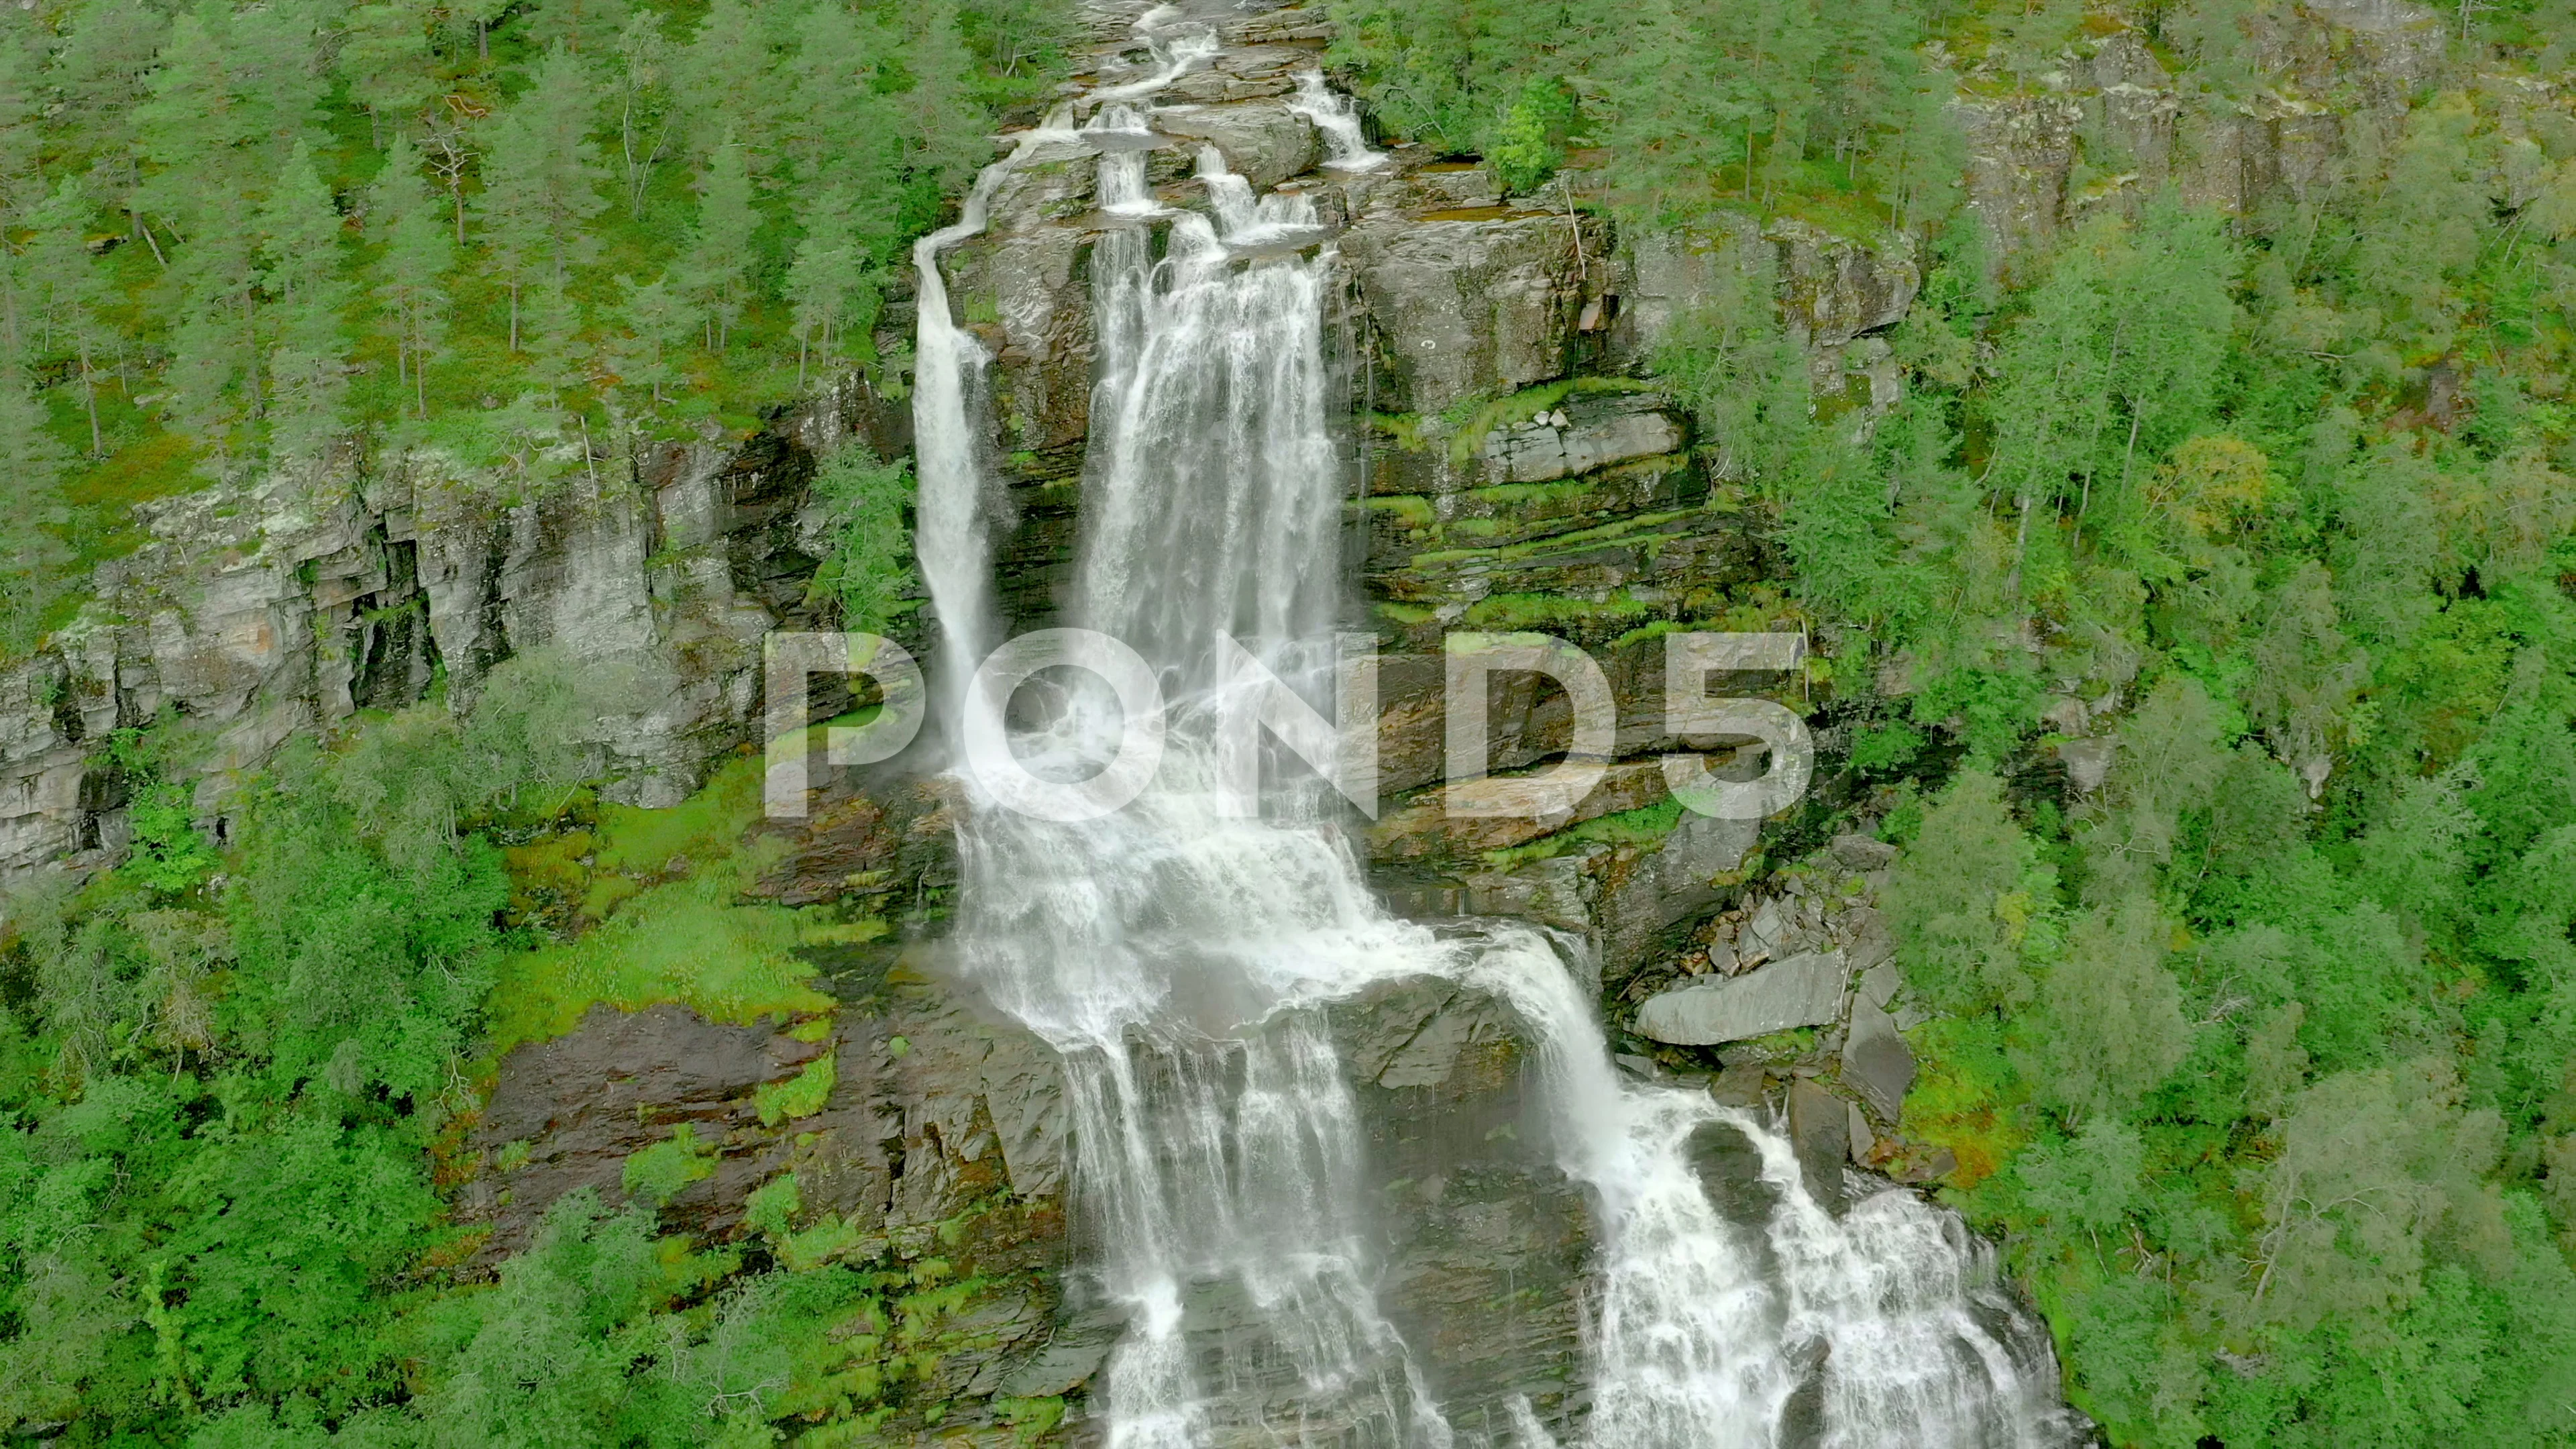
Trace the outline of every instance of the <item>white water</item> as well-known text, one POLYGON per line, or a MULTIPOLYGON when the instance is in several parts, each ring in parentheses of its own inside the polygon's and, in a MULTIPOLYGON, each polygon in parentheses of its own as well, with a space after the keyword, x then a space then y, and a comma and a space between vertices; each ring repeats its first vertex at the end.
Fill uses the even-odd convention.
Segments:
POLYGON ((1287 103, 1289 109, 1313 122, 1326 141, 1329 154, 1326 166, 1346 170, 1371 170, 1385 163, 1385 154, 1371 150, 1365 143, 1360 121, 1348 99, 1329 90, 1320 71, 1302 71, 1295 77, 1297 92, 1287 103))
MULTIPOLYGON (((1988 1256, 1947 1216, 1892 1190, 1835 1219, 1808 1197, 1787 1142, 1769 1125, 1696 1093, 1618 1079, 1587 995, 1549 937, 1508 923, 1446 934, 1387 915, 1313 793, 1282 791, 1263 822, 1227 818, 1213 786, 1213 730, 1232 700, 1213 688, 1215 631, 1223 629, 1312 695, 1341 605, 1337 552, 1344 470, 1331 441, 1322 320, 1330 255, 1238 258, 1242 243, 1313 228, 1312 204, 1297 196, 1259 196, 1206 151, 1197 172, 1217 219, 1179 213, 1157 261, 1141 152, 1102 148, 1099 201, 1115 217, 1093 254, 1097 367, 1083 505, 1085 533, 1068 621, 1119 636, 1161 669, 1174 702, 1163 771, 1139 801, 1106 820, 1061 825, 1014 814, 967 790, 954 943, 963 972, 1064 1054, 1080 1226, 1096 1291, 1129 1318, 1092 1401, 1114 1449, 1246 1444, 1431 1449, 1466 1442, 1433 1399, 1432 1369, 1381 1314, 1362 1187, 1363 1130, 1323 1012, 1377 982, 1437 976, 1505 999, 1523 1020, 1557 1161, 1593 1197, 1599 1250, 1584 1442, 1605 1449, 1813 1444, 2038 1449, 2066 1442, 2047 1350, 1995 1289, 1988 1256), (1739 1223, 1713 1203, 1694 1158, 1711 1133, 1753 1147, 1765 1210, 1739 1223)), ((917 426, 922 438, 922 561, 954 665, 993 637, 982 499, 988 483, 969 428, 984 355, 949 323, 935 254, 980 227, 996 173, 987 173, 959 225, 925 241, 917 426)), ((1076 689, 1018 743, 1033 769, 1069 778, 1110 753, 1116 706, 1076 689)), ((1522 1446, 1555 1443, 1526 1402, 1495 1406, 1522 1446)), ((1214 49, 1158 31, 1146 35, 1164 58, 1214 49)), ((1133 81, 1094 100, 1144 101, 1155 88, 1133 81)), ((1097 126, 1124 132, 1140 118, 1103 109, 1097 126)))

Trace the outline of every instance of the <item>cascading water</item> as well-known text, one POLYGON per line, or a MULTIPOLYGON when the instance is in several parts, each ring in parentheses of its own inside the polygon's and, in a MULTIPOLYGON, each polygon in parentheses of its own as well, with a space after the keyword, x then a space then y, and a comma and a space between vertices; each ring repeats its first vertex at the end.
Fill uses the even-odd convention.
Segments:
MULTIPOLYGON (((1093 255, 1096 367, 1073 622, 1123 639, 1161 672, 1173 703, 1162 769, 1135 803, 1103 820, 1058 824, 1004 810, 960 776, 963 882, 953 931, 961 970, 1062 1053, 1091 1281, 1129 1322, 1093 1399, 1116 1449, 1277 1444, 1428 1449, 1477 1440, 1450 1427, 1418 1358, 1379 1310, 1360 1188, 1362 1132, 1323 1011, 1378 981, 1437 976, 1506 1000, 1525 1022, 1559 1163, 1593 1195, 1600 1252, 1586 1441, 1603 1449, 1768 1445, 2050 1447, 2069 1439, 2045 1343, 1997 1289, 1984 1247, 1908 1193, 1887 1191, 1836 1219, 1809 1198, 1787 1142, 1767 1124, 1700 1094, 1618 1080, 1591 1005, 1550 937, 1508 923, 1442 933, 1386 914, 1315 793, 1279 792, 1257 821, 1221 809, 1213 741, 1236 698, 1220 686, 1219 630, 1313 697, 1341 608, 1337 554, 1343 474, 1330 434, 1323 320, 1332 256, 1280 249, 1316 229, 1310 201, 1253 192, 1210 148, 1197 172, 1216 218, 1168 211, 1147 190, 1141 151, 1115 143, 1147 119, 1129 108, 1215 49, 1209 33, 1169 36, 1171 11, 1144 22, 1159 68, 1093 96, 1103 229, 1093 255), (1730 1221, 1694 1165, 1711 1132, 1750 1146, 1766 1208, 1730 1221)), ((969 423, 985 359, 948 318, 936 253, 976 229, 1004 161, 980 181, 959 224, 923 241, 917 415, 922 563, 957 674, 992 631, 982 522, 986 480, 969 423)), ((1112 753, 1116 708, 1076 688, 1016 744, 1034 771, 1070 778, 1112 753)), ((1506 1406, 1510 1443, 1554 1444, 1526 1402, 1506 1406)), ((1344 166, 1370 160, 1318 116, 1344 166)))

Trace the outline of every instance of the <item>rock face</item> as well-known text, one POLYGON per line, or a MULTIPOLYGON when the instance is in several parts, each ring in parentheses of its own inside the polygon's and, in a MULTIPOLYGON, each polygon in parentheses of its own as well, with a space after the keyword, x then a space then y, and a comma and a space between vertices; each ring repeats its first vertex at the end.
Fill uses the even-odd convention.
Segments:
POLYGON ((715 1241, 751 1239, 745 1203, 754 1189, 793 1172, 801 1202, 795 1229, 827 1224, 824 1257, 901 1267, 939 1256, 971 1290, 934 1311, 935 1365, 891 1402, 898 1434, 927 1408, 946 1433, 991 1423, 991 1399, 1083 1393, 1118 1329, 1064 1311, 1061 1275, 1072 1259, 1065 1221, 1061 1086, 1052 1050, 1009 1023, 969 1007, 956 991, 900 971, 890 980, 834 980, 852 999, 811 1043, 787 1032, 707 1022, 674 1005, 629 1014, 596 1006, 570 1035, 516 1049, 502 1060, 491 1097, 468 1139, 473 1171, 456 1194, 455 1218, 488 1227, 482 1262, 525 1247, 548 1207, 570 1190, 590 1188, 612 1207, 623 1203, 626 1160, 688 1128, 705 1156, 698 1175, 661 1206, 663 1224, 715 1241), (764 1121, 755 1095, 812 1069, 828 1056, 837 1072, 830 1092, 810 1116, 764 1121))
POLYGON ((1640 1035, 1670 1044, 1700 1046, 1742 1041, 1793 1028, 1825 1024, 1840 1019, 1849 964, 1840 950, 1794 956, 1759 968, 1736 978, 1681 988, 1648 998, 1638 1010, 1634 1027, 1640 1035))
POLYGON ((1555 1166, 1526 1098, 1526 1063, 1517 1018, 1492 998, 1438 981, 1385 985, 1331 1010, 1334 1027, 1369 1134, 1368 1161, 1385 1235, 1384 1308, 1425 1364, 1454 1424, 1508 1423, 1511 1396, 1527 1395, 1543 1421, 1561 1427, 1580 1406, 1581 1286, 1592 1247, 1588 1204, 1555 1166))
POLYGON ((1541 211, 1484 208, 1378 211, 1361 219, 1340 242, 1358 293, 1380 341, 1371 383, 1382 411, 1437 413, 1478 395, 1512 391, 1564 375, 1582 304, 1578 248, 1601 256, 1605 237, 1596 226, 1541 211))
POLYGON ((2348 152, 2347 122, 2382 123, 2403 114, 2409 95, 2432 81, 2443 52, 2442 22, 2436 11, 2401 0, 2327 0, 2248 15, 2239 25, 2231 55, 2251 74, 2242 96, 2181 93, 2140 33, 2124 28, 2085 37, 2068 65, 2014 83, 1999 73, 1978 73, 1951 104, 1969 146, 1969 205, 1983 221, 1997 259, 2043 242, 2099 205, 2132 206, 2172 185, 2188 203, 2241 214, 2280 197, 2304 198, 2348 152), (2072 185, 2079 157, 2099 179, 2080 189, 2072 185))
POLYGON ((146 507, 147 543, 99 570, 96 598, 43 651, 0 675, 0 883, 48 862, 98 863, 124 844, 123 785, 92 760, 106 734, 172 710, 197 742, 199 812, 219 834, 230 786, 293 734, 333 724, 359 709, 410 705, 443 669, 453 704, 470 704, 486 672, 515 653, 544 648, 627 684, 589 741, 613 799, 654 806, 676 803, 702 780, 706 761, 745 738, 758 709, 760 641, 767 629, 801 624, 818 542, 804 510, 814 451, 856 431, 889 449, 900 437, 894 410, 854 381, 730 444, 664 445, 635 461, 594 459, 526 497, 507 476, 459 472, 429 454, 357 461, 188 494, 146 507))

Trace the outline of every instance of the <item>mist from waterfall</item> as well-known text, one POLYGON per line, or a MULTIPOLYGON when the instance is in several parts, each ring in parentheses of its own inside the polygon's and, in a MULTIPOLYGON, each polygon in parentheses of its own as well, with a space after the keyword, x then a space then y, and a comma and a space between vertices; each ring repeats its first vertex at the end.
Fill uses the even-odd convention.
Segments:
MULTIPOLYGON (((1522 1018, 1556 1161, 1591 1194, 1599 1252, 1584 1442, 1607 1449, 1804 1444, 2042 1449, 2068 1440, 2046 1342, 2001 1292, 1984 1246, 1908 1192, 1886 1191, 1836 1219, 1809 1196, 1787 1142, 1767 1123, 1698 1092, 1629 1083, 1616 1076, 1589 994, 1551 936, 1505 921, 1436 930, 1386 913, 1318 789, 1286 785, 1250 820, 1222 810, 1213 740, 1240 698, 1222 686, 1219 630, 1318 703, 1343 599, 1338 551, 1348 468, 1334 445, 1324 320, 1336 262, 1329 246, 1278 248, 1317 229, 1305 196, 1254 193, 1211 147, 1197 158, 1206 213, 1168 209, 1147 189, 1142 151, 1100 144, 1094 385, 1071 622, 1125 640, 1162 674, 1170 701, 1163 767, 1139 800, 1106 819, 1058 824, 1002 809, 959 774, 962 878, 952 930, 959 970, 1063 1055, 1086 1283, 1128 1323, 1092 1398, 1113 1449, 1269 1444, 1430 1449, 1485 1440, 1451 1427, 1426 1358, 1380 1312, 1372 1226, 1362 1203, 1363 1129, 1325 1011, 1376 983, 1431 976, 1494 994, 1522 1018), (1729 1220, 1696 1165, 1713 1133, 1749 1151, 1769 1207, 1761 1221, 1729 1220)), ((976 418, 984 354, 948 317, 936 254, 977 228, 1003 162, 979 184, 959 225, 925 240, 916 418, 921 441, 921 553, 954 673, 994 638, 976 418)), ((1114 751, 1118 706, 1079 681, 1033 689, 1016 749, 1035 774, 1078 779, 1114 751)), ((1094 137, 1142 129, 1154 87, 1131 81, 1095 96, 1094 137)), ((1157 15, 1143 29, 1168 80, 1215 45, 1157 15)), ((1527 1402, 1496 1407, 1507 1445, 1554 1443, 1527 1402)))

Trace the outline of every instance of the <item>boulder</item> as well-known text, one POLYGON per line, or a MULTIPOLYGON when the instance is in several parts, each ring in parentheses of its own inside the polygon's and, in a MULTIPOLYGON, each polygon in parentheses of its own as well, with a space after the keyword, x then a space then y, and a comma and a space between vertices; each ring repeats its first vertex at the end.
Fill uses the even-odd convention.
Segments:
POLYGON ((1851 1150, 1848 1104, 1812 1079, 1798 1078, 1792 1082, 1787 1095, 1787 1128, 1810 1196, 1829 1210, 1838 1211, 1844 1204, 1843 1165, 1851 1150))
POLYGON ((1858 1092, 1882 1121, 1899 1124, 1904 1100, 1913 1083, 1917 1065, 1893 1018, 1881 1003, 1873 1003, 1865 991, 1855 1000, 1841 1059, 1841 1077, 1845 1084, 1858 1092))
POLYGON ((1833 837, 1830 848, 1836 860, 1849 869, 1862 872, 1883 868, 1893 863, 1897 854, 1896 846, 1869 837, 1855 834, 1843 834, 1833 837))
POLYGON ((1264 191, 1315 166, 1321 153, 1314 124, 1273 99, 1230 105, 1188 105, 1160 107, 1153 113, 1154 130, 1189 142, 1215 145, 1224 157, 1230 170, 1246 179, 1257 191, 1264 191))
POLYGON ((1571 809, 1541 813, 1538 793, 1547 774, 1490 776, 1457 782, 1427 792, 1381 819, 1367 834, 1371 858, 1382 861, 1470 855, 1520 844, 1582 821, 1655 804, 1668 794, 1660 761, 1642 760, 1610 764, 1596 787, 1571 809), (1453 808, 1476 813, 1452 815, 1453 808))
MULTIPOLYGON (((1372 381, 1378 410, 1437 413, 1478 394, 1508 393, 1564 374, 1580 290, 1576 224, 1553 212, 1504 212, 1496 216, 1372 214, 1344 236, 1339 246, 1383 346, 1372 381)), ((1587 254, 1598 256, 1605 237, 1595 235, 1582 242, 1587 254)))
POLYGON ((1652 394, 1618 394, 1575 398, 1544 416, 1508 419, 1483 439, 1480 446, 1488 480, 1502 485, 1549 482, 1632 461, 1678 452, 1687 442, 1687 427, 1652 394))
POLYGON ((1641 1036, 1675 1045, 1715 1045, 1754 1038, 1793 1028, 1831 1023, 1840 1017, 1848 966, 1842 950, 1797 955, 1723 981, 1704 982, 1651 996, 1638 1010, 1635 1029, 1641 1036))

